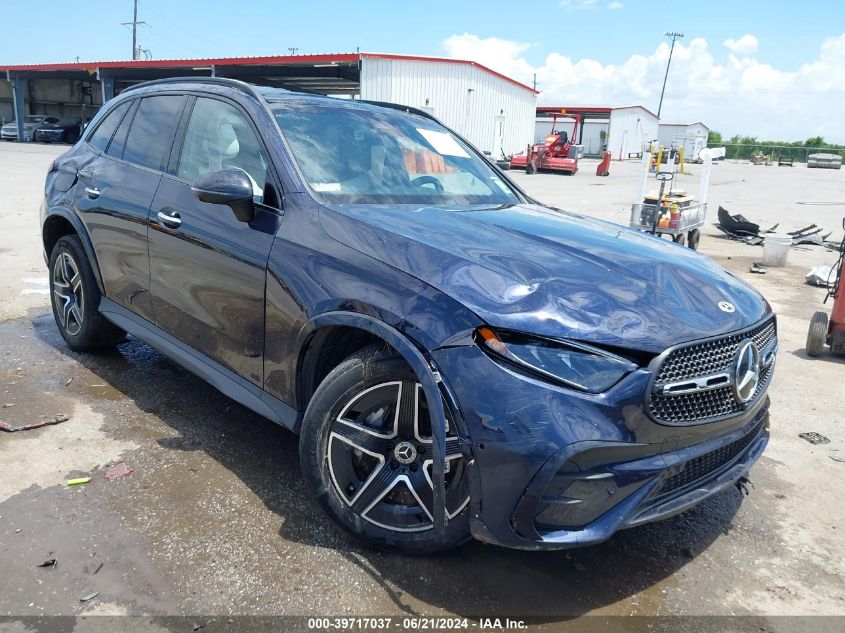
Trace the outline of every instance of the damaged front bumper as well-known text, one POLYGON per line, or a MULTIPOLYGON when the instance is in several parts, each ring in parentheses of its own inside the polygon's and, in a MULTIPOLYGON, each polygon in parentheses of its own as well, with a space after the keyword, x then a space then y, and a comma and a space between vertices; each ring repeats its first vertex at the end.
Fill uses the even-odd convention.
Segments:
POLYGON ((751 408, 728 420, 680 427, 657 424, 644 411, 644 397, 651 375, 645 368, 630 375, 605 394, 585 394, 546 383, 499 364, 473 346, 438 349, 433 356, 455 401, 470 441, 471 502, 469 507, 471 531, 476 539, 519 549, 561 549, 600 543, 619 530, 672 516, 727 488, 744 476, 762 453, 768 441, 768 396, 760 397, 751 408))

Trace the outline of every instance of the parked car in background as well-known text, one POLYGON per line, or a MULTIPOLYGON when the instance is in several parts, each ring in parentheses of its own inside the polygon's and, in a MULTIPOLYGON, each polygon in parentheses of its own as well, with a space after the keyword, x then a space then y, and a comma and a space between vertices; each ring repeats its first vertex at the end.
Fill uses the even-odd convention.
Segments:
MULTIPOLYGON (((32 140, 36 130, 43 125, 56 123, 60 120, 56 117, 44 115, 29 115, 24 118, 24 140, 28 141, 32 140)), ((18 136, 17 121, 13 121, 4 125, 0 131, 0 137, 4 140, 18 140, 18 136)))
MULTIPOLYGON (((84 127, 82 118, 78 117, 68 117, 52 123, 46 123, 35 130, 33 139, 37 142, 43 142, 47 143, 54 142, 75 143, 79 138, 84 127)), ((88 119, 85 124, 90 120, 88 119)))

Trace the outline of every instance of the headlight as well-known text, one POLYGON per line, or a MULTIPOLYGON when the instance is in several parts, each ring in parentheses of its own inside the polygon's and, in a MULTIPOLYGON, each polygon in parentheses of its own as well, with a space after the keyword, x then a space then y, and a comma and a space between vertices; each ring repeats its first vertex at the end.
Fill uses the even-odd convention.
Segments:
POLYGON ((637 365, 626 359, 596 348, 576 342, 568 341, 547 340, 528 336, 496 332, 485 326, 476 330, 478 343, 487 351, 500 358, 531 372, 566 386, 592 393, 604 392, 617 383, 627 374, 637 369, 637 365))

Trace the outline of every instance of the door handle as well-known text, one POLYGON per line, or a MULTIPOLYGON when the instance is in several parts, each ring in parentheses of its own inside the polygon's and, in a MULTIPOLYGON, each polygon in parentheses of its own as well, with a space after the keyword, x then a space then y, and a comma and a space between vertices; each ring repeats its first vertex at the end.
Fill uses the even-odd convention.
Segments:
POLYGON ((157 216, 158 220, 161 226, 171 229, 176 229, 180 228, 182 222, 179 213, 175 211, 163 211, 158 211, 157 216))
POLYGON ((101 193, 99 189, 95 187, 85 187, 85 191, 87 195, 90 199, 95 199, 99 197, 101 193))

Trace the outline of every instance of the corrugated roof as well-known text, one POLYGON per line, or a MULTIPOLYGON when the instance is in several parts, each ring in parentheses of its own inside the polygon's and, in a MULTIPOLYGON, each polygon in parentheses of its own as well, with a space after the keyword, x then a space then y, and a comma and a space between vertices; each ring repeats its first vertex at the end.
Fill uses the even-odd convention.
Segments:
POLYGON ((439 63, 455 63, 473 66, 479 69, 535 94, 539 92, 524 84, 474 61, 450 58, 363 52, 365 53, 335 53, 308 55, 250 56, 240 57, 170 59, 72 62, 8 65, 0 65, 0 71, 31 71, 76 70, 84 71, 94 74, 98 68, 190 68, 209 66, 315 64, 352 63, 368 58, 434 62, 439 63))

